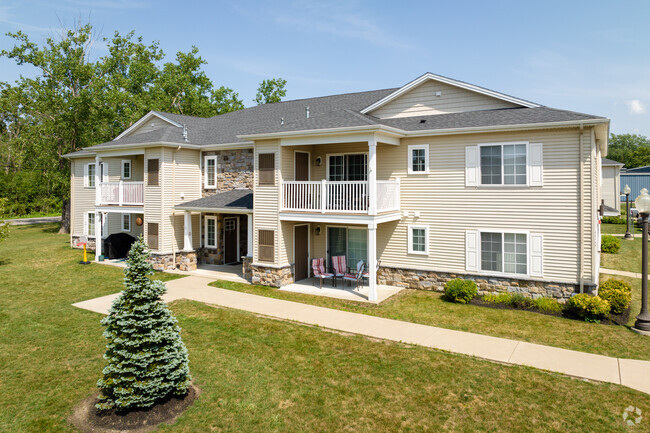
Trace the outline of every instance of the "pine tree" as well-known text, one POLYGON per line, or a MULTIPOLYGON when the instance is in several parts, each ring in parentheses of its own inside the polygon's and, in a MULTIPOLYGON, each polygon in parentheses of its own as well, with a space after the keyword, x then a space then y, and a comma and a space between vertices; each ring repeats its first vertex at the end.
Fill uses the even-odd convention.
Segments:
POLYGON ((147 276, 153 274, 152 267, 147 260, 149 253, 141 236, 132 246, 128 256, 124 282, 125 288, 121 294, 114 302, 107 317, 100 322, 107 327, 103 334, 108 341, 104 357, 109 363, 103 370, 103 377, 96 383, 100 390, 99 401, 95 406, 101 410, 115 409, 121 411, 150 407, 166 397, 174 395, 185 395, 188 391, 190 379, 187 350, 180 336, 180 329, 175 318, 161 297, 167 291, 163 282, 152 280, 147 276))

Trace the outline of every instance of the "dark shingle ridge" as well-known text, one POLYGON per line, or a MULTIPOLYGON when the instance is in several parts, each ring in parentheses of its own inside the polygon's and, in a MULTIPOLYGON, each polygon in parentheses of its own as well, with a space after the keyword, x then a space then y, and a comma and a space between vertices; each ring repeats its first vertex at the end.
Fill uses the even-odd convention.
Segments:
POLYGON ((249 189, 234 189, 234 190, 217 193, 211 196, 205 197, 177 205, 177 207, 182 208, 209 209, 222 209, 245 210, 253 210, 253 191, 249 189))

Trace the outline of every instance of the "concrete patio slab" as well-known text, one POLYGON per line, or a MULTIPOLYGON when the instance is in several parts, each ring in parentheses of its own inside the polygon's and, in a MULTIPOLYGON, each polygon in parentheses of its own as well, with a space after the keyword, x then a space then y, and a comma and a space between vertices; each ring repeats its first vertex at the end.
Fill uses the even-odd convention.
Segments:
MULTIPOLYGON (((214 278, 197 275, 192 275, 185 278, 165 282, 169 291, 162 298, 167 302, 182 299, 192 300, 212 305, 241 310, 273 318, 281 319, 374 338, 419 345, 503 363, 528 366, 581 378, 624 385, 637 390, 650 394, 650 362, 615 358, 507 339, 429 326, 333 309, 212 287, 208 285, 214 278)), ((106 314, 117 294, 73 304, 77 307, 106 314)))
POLYGON ((289 292, 328 297, 353 301, 379 303, 402 291, 402 287, 382 285, 377 285, 378 300, 375 302, 368 300, 369 289, 368 286, 362 286, 357 289, 351 287, 343 286, 343 282, 338 282, 336 287, 331 287, 329 280, 322 288, 313 285, 311 279, 305 279, 278 289, 289 292))

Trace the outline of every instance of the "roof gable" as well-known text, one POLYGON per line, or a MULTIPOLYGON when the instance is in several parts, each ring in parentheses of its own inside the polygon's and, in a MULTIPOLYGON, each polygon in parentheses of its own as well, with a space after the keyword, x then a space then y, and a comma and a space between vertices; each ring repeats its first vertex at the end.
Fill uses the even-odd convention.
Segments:
POLYGON ((540 105, 477 86, 433 74, 427 73, 416 79, 362 110, 362 114, 371 114, 382 119, 391 118, 453 113, 493 109, 514 108, 524 107, 529 108, 539 107, 540 105))
POLYGON ((144 116, 120 134, 114 139, 114 141, 124 137, 138 134, 145 133, 172 126, 182 128, 182 124, 176 122, 160 113, 153 111, 151 111, 144 116))

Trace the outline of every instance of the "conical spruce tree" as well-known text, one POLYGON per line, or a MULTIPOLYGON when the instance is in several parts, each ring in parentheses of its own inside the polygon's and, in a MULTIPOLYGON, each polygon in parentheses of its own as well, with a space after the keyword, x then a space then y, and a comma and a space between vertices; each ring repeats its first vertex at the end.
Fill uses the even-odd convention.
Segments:
POLYGON ((160 297, 167 290, 163 282, 150 280, 147 276, 153 274, 152 267, 147 261, 149 253, 141 236, 131 247, 127 261, 128 266, 125 270, 124 289, 120 296, 115 300, 107 316, 100 322, 107 327, 103 334, 108 341, 104 357, 109 363, 103 370, 103 377, 96 383, 100 390, 97 408, 101 410, 115 409, 121 411, 150 407, 165 397, 187 393, 191 380, 188 362, 188 353, 180 335, 181 330, 176 319, 160 297))

